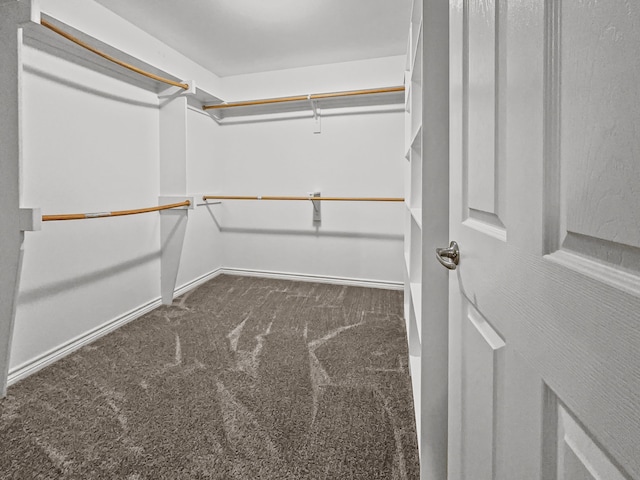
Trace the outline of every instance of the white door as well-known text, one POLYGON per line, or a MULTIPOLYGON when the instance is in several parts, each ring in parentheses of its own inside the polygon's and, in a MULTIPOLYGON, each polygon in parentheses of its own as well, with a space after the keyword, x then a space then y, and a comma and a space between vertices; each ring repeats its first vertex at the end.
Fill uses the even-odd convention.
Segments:
POLYGON ((450 313, 449 480, 592 480, 640 479, 640 2, 617 0, 450 0, 450 238, 460 245, 460 263, 450 275, 450 313))

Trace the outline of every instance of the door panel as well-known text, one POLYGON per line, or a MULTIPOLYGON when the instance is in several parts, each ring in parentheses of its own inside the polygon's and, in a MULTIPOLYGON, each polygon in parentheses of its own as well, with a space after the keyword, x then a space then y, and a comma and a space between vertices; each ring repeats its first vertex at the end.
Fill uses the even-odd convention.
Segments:
POLYGON ((466 315, 462 323, 461 349, 462 357, 461 387, 462 399, 462 425, 463 479, 494 479, 495 463, 494 453, 497 449, 496 440, 496 428, 498 405, 503 399, 500 391, 503 381, 504 368, 503 357, 505 344, 502 338, 468 302, 462 301, 465 305, 466 315))
MULTIPOLYGON (((545 428, 544 414, 546 389, 540 377, 527 361, 508 344, 504 354, 505 369, 502 406, 498 410, 497 428, 496 474, 494 478, 503 479, 522 479, 551 480, 553 476, 543 475, 543 451, 541 447, 541 440, 548 430, 555 434, 554 428, 545 428)), ((547 446, 555 445, 552 441, 547 446)))
POLYGON ((467 140, 463 154, 465 195, 463 215, 469 226, 494 235, 503 240, 505 236, 503 221, 500 217, 503 209, 501 203, 501 185, 504 181, 503 163, 499 157, 499 126, 496 121, 497 88, 496 67, 498 52, 496 39, 497 21, 495 0, 469 0, 468 5, 463 40, 463 54, 465 58, 463 85, 464 93, 463 107, 466 120, 465 133, 467 140))
MULTIPOLYGON (((563 190, 566 206, 566 230, 568 235, 583 236, 593 240, 593 253, 586 244, 578 250, 589 256, 598 256, 598 250, 605 252, 610 248, 602 241, 616 244, 631 257, 639 253, 630 249, 640 247, 640 217, 637 210, 640 193, 640 118, 637 113, 640 102, 640 59, 639 54, 640 4, 633 2, 606 1, 598 2, 575 2, 566 0, 558 3, 560 26, 557 32, 560 66, 555 72, 560 78, 560 126, 561 130, 560 159, 564 180, 563 190)), ((618 263, 614 257, 609 262, 618 263)))
POLYGON ((640 479, 640 198, 640 3, 611 0, 534 0, 514 2, 503 0, 452 0, 450 4, 450 237, 459 243, 461 255, 459 267, 450 277, 449 479, 589 480, 594 479, 640 479))
POLYGON ((559 201, 552 205, 547 215, 551 220, 558 219, 558 225, 548 229, 549 253, 560 250, 558 257, 565 265, 594 276, 598 279, 638 291, 637 275, 640 271, 640 216, 638 212, 640 193, 640 115, 640 58, 637 53, 640 48, 640 5, 636 2, 618 2, 612 0, 600 2, 554 2, 552 14, 558 18, 550 32, 551 54, 559 59, 551 67, 549 124, 556 125, 557 131, 551 141, 550 168, 558 171, 559 175, 548 179, 547 191, 559 191, 559 201))
POLYGON ((468 184, 468 205, 473 210, 492 214, 496 214, 495 201, 495 117, 492 110, 495 98, 495 1, 470 0, 469 8, 473 13, 469 15, 468 36, 468 78, 472 79, 466 85, 469 90, 469 133, 468 178, 472 180, 468 184))
POLYGON ((565 409, 562 405, 558 405, 557 420, 557 462, 557 480, 625 480, 625 478, 604 453, 602 448, 596 445, 591 438, 565 409))

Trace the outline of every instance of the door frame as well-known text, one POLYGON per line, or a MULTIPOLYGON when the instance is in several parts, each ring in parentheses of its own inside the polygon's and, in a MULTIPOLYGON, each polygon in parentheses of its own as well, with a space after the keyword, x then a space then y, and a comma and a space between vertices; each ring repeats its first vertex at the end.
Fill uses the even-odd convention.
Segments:
POLYGON ((422 189, 423 193, 422 230, 422 293, 423 313, 422 317, 421 420, 421 480, 447 480, 448 435, 449 319, 449 271, 435 259, 435 249, 449 245, 449 11, 449 2, 440 0, 424 0, 423 11, 423 144, 422 189))

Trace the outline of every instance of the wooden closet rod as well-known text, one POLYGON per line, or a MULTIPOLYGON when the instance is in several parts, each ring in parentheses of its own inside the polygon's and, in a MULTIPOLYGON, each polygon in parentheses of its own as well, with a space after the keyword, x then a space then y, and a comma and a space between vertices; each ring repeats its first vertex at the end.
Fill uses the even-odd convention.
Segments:
POLYGON ((73 214, 45 215, 42 216, 42 221, 76 220, 98 218, 112 217, 130 215, 166 210, 191 205, 191 201, 187 200, 183 202, 170 204, 154 207, 139 209, 108 212, 87 213, 73 214))
POLYGON ((386 93, 400 92, 405 90, 405 86, 399 86, 395 87, 391 87, 362 90, 345 91, 339 92, 325 93, 283 97, 255 100, 245 101, 204 106, 203 110, 228 108, 261 105, 279 103, 332 98, 339 97, 345 97, 362 95, 386 93))
POLYGON ((46 20, 41 18, 41 25, 51 30, 78 45, 100 56, 105 59, 114 63, 122 67, 130 70, 139 74, 158 81, 167 84, 187 90, 189 85, 164 78, 149 72, 117 59, 91 46, 85 42, 79 39, 57 27, 46 20))
POLYGON ((357 201, 380 202, 403 202, 405 198, 393 197, 323 197, 301 196, 237 196, 215 195, 206 195, 202 197, 204 201, 211 199, 220 200, 272 200, 295 201, 357 201))

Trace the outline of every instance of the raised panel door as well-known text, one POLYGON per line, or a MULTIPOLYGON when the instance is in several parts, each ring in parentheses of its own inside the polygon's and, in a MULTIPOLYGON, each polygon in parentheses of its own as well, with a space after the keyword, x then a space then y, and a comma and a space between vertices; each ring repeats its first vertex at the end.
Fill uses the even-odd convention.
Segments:
POLYGON ((569 0, 536 0, 517 2, 502 0, 451 0, 450 5, 450 239, 458 242, 461 253, 459 265, 449 278, 449 480, 539 480, 640 479, 640 214, 640 6, 637 2, 569 0))

